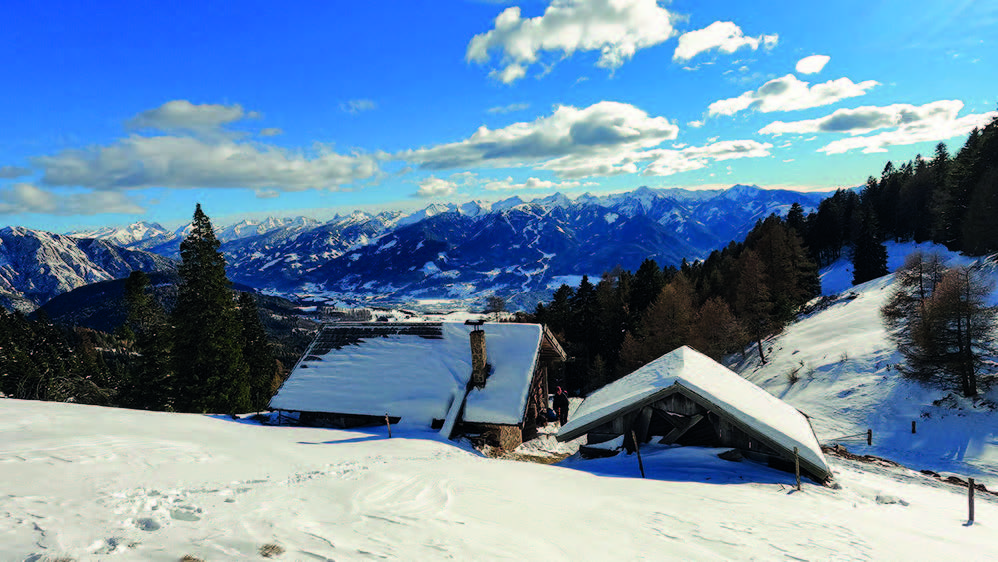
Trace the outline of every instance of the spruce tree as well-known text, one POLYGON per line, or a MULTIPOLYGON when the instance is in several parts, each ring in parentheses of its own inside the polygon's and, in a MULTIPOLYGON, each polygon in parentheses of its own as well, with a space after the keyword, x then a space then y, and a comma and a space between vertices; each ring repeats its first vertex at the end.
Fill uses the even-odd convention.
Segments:
POLYGON ((210 221, 198 204, 194 214, 191 231, 181 244, 180 284, 173 318, 175 329, 174 362, 177 384, 176 409, 180 411, 233 413, 250 410, 250 396, 247 366, 243 356, 233 294, 225 270, 225 261, 210 221))
POLYGON ((249 377, 251 409, 259 411, 267 408, 269 402, 281 381, 271 343, 268 339, 259 315, 256 299, 250 294, 245 292, 239 294, 238 305, 238 314, 242 332, 242 344, 243 354, 249 368, 249 377))
POLYGON ((174 390, 173 386, 170 327, 166 314, 160 305, 147 291, 149 284, 149 276, 142 271, 133 271, 125 282, 125 300, 128 310, 128 317, 125 325, 135 338, 135 348, 138 355, 132 363, 127 376, 119 389, 118 403, 123 406, 140 409, 166 410, 172 408, 174 390))
POLYGON ((738 280, 735 299, 735 309, 749 337, 757 343, 761 363, 766 362, 762 344, 762 339, 769 331, 772 325, 772 312, 773 304, 771 300, 769 288, 765 276, 764 265, 753 250, 747 248, 738 259, 738 280))
POLYGON ((852 256, 853 272, 852 284, 856 285, 888 274, 887 263, 887 250, 880 237, 875 215, 872 209, 865 205, 859 209, 856 221, 856 231, 854 239, 852 256))

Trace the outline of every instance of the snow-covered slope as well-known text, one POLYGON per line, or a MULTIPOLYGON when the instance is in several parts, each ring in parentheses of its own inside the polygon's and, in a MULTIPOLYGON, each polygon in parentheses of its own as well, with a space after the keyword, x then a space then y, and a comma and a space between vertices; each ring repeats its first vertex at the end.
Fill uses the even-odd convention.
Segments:
POLYGON ((591 461, 568 460, 561 467, 488 459, 441 440, 433 433, 398 432, 389 440, 383 427, 362 431, 257 426, 209 416, 142 412, 65 404, 0 400, 0 479, 4 484, 0 513, 0 560, 176 561, 187 555, 202 560, 262 560, 261 549, 271 544, 283 551, 278 560, 636 560, 825 559, 850 560, 998 559, 994 530, 998 507, 992 496, 980 494, 975 525, 966 526, 966 492, 913 473, 874 471, 854 464, 833 464, 841 490, 805 483, 803 492, 792 491, 793 476, 752 463, 720 461, 712 449, 647 447, 642 455, 648 479, 640 479, 634 455, 591 461))
MULTIPOLYGON (((893 274, 852 288, 847 260, 843 260, 822 272, 823 293, 839 295, 825 307, 788 326, 782 333, 765 342, 768 362, 762 366, 754 349, 730 366, 743 376, 810 415, 820 442, 873 430, 873 447, 866 446, 865 438, 842 442, 852 451, 891 458, 913 468, 952 472, 964 475, 998 476, 998 410, 955 398, 946 399, 947 407, 932 404, 950 394, 943 390, 923 387, 902 377, 895 366, 902 361, 883 326, 879 313, 892 287, 893 274), (911 422, 915 420, 917 433, 911 434, 911 422)), ((905 256, 918 246, 911 244, 890 244, 888 261, 892 269, 903 263, 905 256)), ((968 264, 974 261, 937 247, 923 244, 922 249, 941 252, 952 266, 968 264)), ((998 388, 989 395, 992 403, 998 403, 998 388)), ((991 263, 984 270, 998 280, 991 263)))

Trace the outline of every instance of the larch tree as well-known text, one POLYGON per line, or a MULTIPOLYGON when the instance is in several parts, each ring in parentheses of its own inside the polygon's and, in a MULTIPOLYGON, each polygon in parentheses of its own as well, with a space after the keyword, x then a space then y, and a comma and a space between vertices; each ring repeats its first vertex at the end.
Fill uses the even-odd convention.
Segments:
POLYGON ((971 269, 964 267, 945 269, 938 255, 913 253, 896 274, 896 286, 880 312, 904 360, 901 371, 909 377, 959 391, 966 397, 976 396, 979 391, 983 358, 994 353, 995 309, 986 304, 986 298, 993 288, 971 269))
POLYGON ((198 204, 194 214, 191 231, 181 244, 180 282, 173 318, 175 328, 174 367, 177 382, 176 407, 177 411, 234 413, 249 410, 251 406, 247 364, 243 356, 240 327, 237 320, 233 292, 225 271, 225 261, 211 223, 198 204))

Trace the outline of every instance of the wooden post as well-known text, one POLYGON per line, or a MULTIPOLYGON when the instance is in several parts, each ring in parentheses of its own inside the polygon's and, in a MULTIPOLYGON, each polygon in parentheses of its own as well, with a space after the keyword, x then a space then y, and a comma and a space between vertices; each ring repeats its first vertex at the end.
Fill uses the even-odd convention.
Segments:
POLYGON ((969 514, 969 523, 973 524, 975 515, 974 512, 974 505, 975 487, 975 483, 973 477, 968 479, 969 484, 968 488, 969 514))
POLYGON ((868 429, 867 434, 867 442, 868 446, 872 446, 872 429, 868 429))
POLYGON ((645 473, 643 467, 643 463, 641 458, 639 445, 636 438, 634 430, 632 428, 631 432, 631 436, 634 443, 635 449, 636 454, 637 452, 637 457, 640 471, 642 478, 645 478, 645 473))
POLYGON ((391 426, 389 416, 387 412, 386 411, 385 418, 386 423, 388 430, 388 437, 390 438, 392 437, 391 426))
POLYGON ((799 454, 798 447, 794 447, 793 449, 795 460, 795 467, 796 487, 799 492, 801 489, 800 467, 799 458, 799 454))
POLYGON ((916 421, 914 420, 912 420, 911 425, 911 432, 912 434, 916 434, 916 421))

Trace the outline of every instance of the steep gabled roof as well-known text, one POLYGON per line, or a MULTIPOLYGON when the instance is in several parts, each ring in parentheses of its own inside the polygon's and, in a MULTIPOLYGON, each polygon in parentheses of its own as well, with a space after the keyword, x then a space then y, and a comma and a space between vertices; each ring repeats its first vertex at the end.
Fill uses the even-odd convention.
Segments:
POLYGON ((801 460, 811 466, 811 471, 819 476, 827 476, 831 473, 809 421, 801 412, 699 352, 684 346, 669 353, 595 392, 584 400, 570 421, 557 434, 559 442, 574 439, 618 416, 645 406, 679 390, 703 403, 711 405, 747 432, 754 433, 786 453, 798 448, 801 460))
MULTIPOLYGON (((429 424, 432 419, 444 419, 457 390, 464 391, 471 375, 470 326, 458 323, 338 323, 325 325, 271 402, 271 409, 379 416, 387 414, 401 417, 404 423, 429 424)), ((493 368, 484 388, 471 390, 466 399, 463 420, 470 422, 515 424, 522 421, 542 336, 542 326, 535 324, 487 323, 481 328, 485 331, 488 362, 493 368)))

